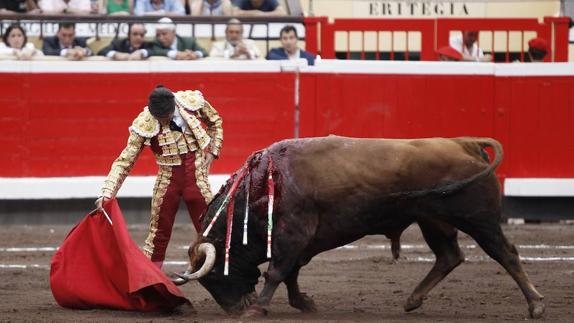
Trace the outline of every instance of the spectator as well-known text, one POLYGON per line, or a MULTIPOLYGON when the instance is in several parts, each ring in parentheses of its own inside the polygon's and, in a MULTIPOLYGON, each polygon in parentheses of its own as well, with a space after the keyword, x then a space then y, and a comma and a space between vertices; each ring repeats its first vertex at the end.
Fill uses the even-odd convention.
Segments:
POLYGON ((226 40, 217 42, 213 44, 210 54, 210 57, 229 59, 245 59, 250 60, 255 59, 259 59, 261 56, 260 52, 253 40, 243 38, 243 26, 239 20, 235 18, 228 20, 225 32, 226 40))
POLYGON ((284 8, 279 4, 278 0, 234 0, 233 3, 234 7, 233 14, 237 16, 281 16, 286 15, 284 8))
POLYGON ((191 0, 190 11, 192 16, 233 16, 233 8, 230 0, 191 0))
POLYGON ((133 14, 134 0, 102 0, 102 8, 101 12, 111 16, 120 16, 129 15, 133 14))
POLYGON ((11 24, 6 30, 2 38, 4 43, 0 43, 0 55, 13 55, 17 59, 24 60, 28 60, 35 56, 43 56, 42 52, 36 49, 33 43, 28 43, 26 34, 24 29, 20 25, 16 24, 11 24))
POLYGON ((38 6, 42 11, 43 13, 54 14, 64 13, 77 14, 89 14, 92 10, 90 0, 39 0, 38 6))
POLYGON ((153 15, 166 16, 180 16, 185 15, 185 9, 181 1, 182 0, 135 0, 135 4, 134 13, 137 16, 153 15))
POLYGON ((141 23, 134 23, 129 25, 127 38, 114 40, 110 45, 102 49, 98 54, 114 60, 142 60, 147 58, 150 56, 151 44, 145 41, 145 37, 146 31, 145 26, 141 23))
POLYGON ((194 37, 182 37, 176 34, 176 26, 170 18, 164 17, 159 20, 156 29, 156 40, 153 44, 152 51, 152 56, 164 56, 178 60, 193 60, 205 57, 207 56, 207 52, 203 48, 198 45, 194 37))
POLYGON ((287 25, 281 29, 280 34, 280 39, 282 46, 281 48, 275 48, 271 49, 267 55, 266 60, 295 60, 301 58, 307 59, 309 65, 314 65, 315 59, 315 55, 300 49, 297 44, 298 38, 297 31, 293 25, 287 25))
POLYGON ((463 60, 464 61, 490 62, 492 57, 489 55, 484 55, 483 51, 479 48, 477 43, 478 39, 479 31, 462 31, 462 37, 458 36, 450 39, 450 46, 455 49, 462 54, 463 60))
POLYGON ((0 14, 24 13, 39 13, 40 10, 34 0, 0 0, 0 14))
POLYGON ((528 41, 528 47, 529 45, 528 51, 528 55, 527 62, 544 62, 545 57, 548 51, 548 45, 546 40, 542 38, 534 38, 528 41))
POLYGON ((437 54, 440 61, 461 61, 463 57, 462 58, 462 54, 453 48, 449 46, 445 46, 437 50, 437 54))
POLYGON ((93 54, 91 50, 86 47, 86 40, 84 39, 75 37, 75 25, 72 23, 60 23, 58 29, 56 36, 46 37, 43 42, 43 51, 45 55, 58 56, 64 57, 73 60, 80 60, 93 54))

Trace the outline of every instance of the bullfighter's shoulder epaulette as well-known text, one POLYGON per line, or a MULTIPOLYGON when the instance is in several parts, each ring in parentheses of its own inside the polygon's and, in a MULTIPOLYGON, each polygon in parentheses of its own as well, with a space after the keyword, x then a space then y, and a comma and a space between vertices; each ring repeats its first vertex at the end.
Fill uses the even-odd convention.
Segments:
POLYGON ((200 91, 196 90, 195 91, 191 90, 184 91, 179 91, 175 93, 175 100, 176 104, 185 109, 191 111, 195 111, 200 109, 204 106, 205 102, 203 95, 200 91))
POLYGON ((160 130, 160 124, 158 120, 150 113, 146 106, 144 109, 133 122, 129 129, 139 135, 146 138, 151 138, 158 134, 160 130))

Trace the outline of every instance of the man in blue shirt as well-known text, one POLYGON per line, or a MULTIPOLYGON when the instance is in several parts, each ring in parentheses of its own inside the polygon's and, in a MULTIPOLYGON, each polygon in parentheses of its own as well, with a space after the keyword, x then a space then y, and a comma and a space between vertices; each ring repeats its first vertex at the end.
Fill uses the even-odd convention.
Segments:
POLYGON ((233 4, 234 6, 233 11, 234 15, 241 16, 277 16, 286 15, 284 8, 279 4, 277 0, 233 0, 233 4))
POLYGON ((176 16, 185 15, 185 8, 180 0, 135 0, 134 14, 137 16, 153 15, 170 16, 176 16))
POLYGON ((295 60, 301 58, 307 59, 309 65, 314 65, 315 59, 315 55, 301 49, 297 45, 298 37, 297 32, 294 26, 290 25, 287 25, 281 29, 280 34, 280 40, 282 44, 282 48, 275 48, 271 49, 267 55, 266 60, 295 60))

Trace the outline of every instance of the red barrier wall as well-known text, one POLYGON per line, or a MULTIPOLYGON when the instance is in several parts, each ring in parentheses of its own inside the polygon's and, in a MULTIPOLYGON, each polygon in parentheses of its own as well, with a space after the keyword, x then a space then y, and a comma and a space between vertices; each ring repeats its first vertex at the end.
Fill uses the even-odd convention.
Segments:
POLYGON ((497 77, 494 81, 495 89, 495 97, 494 102, 496 131, 495 137, 502 141, 505 146, 505 169, 509 177, 525 177, 570 178, 574 177, 574 114, 574 76, 562 77, 555 77, 497 77))
MULTIPOLYGON (((106 175, 112 162, 126 144, 130 124, 147 103, 147 96, 156 84, 163 84, 172 89, 199 89, 222 116, 224 121, 224 152, 220 160, 213 164, 212 173, 229 173, 240 167, 250 153, 279 140, 294 137, 294 73, 160 73, 84 74, 72 73, 62 74, 2 73, 0 77, 0 120, 2 155, 0 159, 0 177, 49 177, 106 175)), ((132 172, 137 175, 153 175, 158 170, 150 150, 146 148, 132 172)))
POLYGON ((503 142, 505 155, 503 163, 497 172, 500 177, 525 177, 574 178, 574 103, 574 76, 534 77, 504 77, 492 75, 393 75, 367 74, 320 74, 304 73, 301 80, 301 136, 323 136, 331 134, 361 137, 409 138, 423 137, 484 136, 493 137, 503 142))
MULTIPOLYGON (((504 143, 505 157, 498 175, 516 178, 574 178, 574 69, 567 64, 528 65, 524 64, 494 65, 464 65, 432 63, 375 64, 384 72, 358 73, 320 70, 321 66, 300 73, 288 72, 227 72, 77 73, 9 72, 0 73, 0 121, 2 154, 0 160, 0 177, 55 177, 105 175, 114 159, 125 145, 130 123, 145 105, 148 93, 156 84, 161 83, 173 89, 199 89, 223 116, 225 141, 221 159, 214 164, 212 172, 223 174, 235 171, 250 153, 279 140, 293 137, 296 127, 294 117, 296 78, 299 74, 300 119, 299 132, 303 137, 333 134, 366 137, 406 138, 440 136, 491 136, 504 143), (513 75, 514 70, 524 74, 513 75)), ((133 173, 137 175, 153 175, 158 167, 148 151, 137 163, 133 173)), ((360 61, 352 67, 369 71, 372 66, 360 61)))

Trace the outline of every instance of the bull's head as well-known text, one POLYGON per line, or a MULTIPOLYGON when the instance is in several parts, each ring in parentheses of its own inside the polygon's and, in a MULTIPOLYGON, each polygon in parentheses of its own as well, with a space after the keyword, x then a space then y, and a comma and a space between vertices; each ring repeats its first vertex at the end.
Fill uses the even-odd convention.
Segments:
MULTIPOLYGON (((257 266, 260 262, 260 254, 264 255, 264 249, 257 248, 255 243, 245 247, 241 243, 241 231, 243 216, 234 216, 234 227, 232 240, 233 246, 231 253, 231 259, 229 267, 229 275, 224 275, 226 219, 226 213, 222 212, 220 219, 214 225, 207 238, 202 237, 193 245, 189 247, 190 266, 185 274, 179 276, 174 282, 179 285, 183 284, 190 280, 198 280, 202 286, 206 288, 219 305, 229 314, 240 314, 248 307, 255 302, 257 296, 255 289, 260 273, 257 266), (192 268, 200 268, 194 272, 192 268)), ((203 229, 207 226, 222 202, 224 195, 221 191, 209 205, 203 221, 203 229)), ((241 212, 237 211, 243 209, 244 203, 241 198, 237 198, 236 215, 241 212)))

